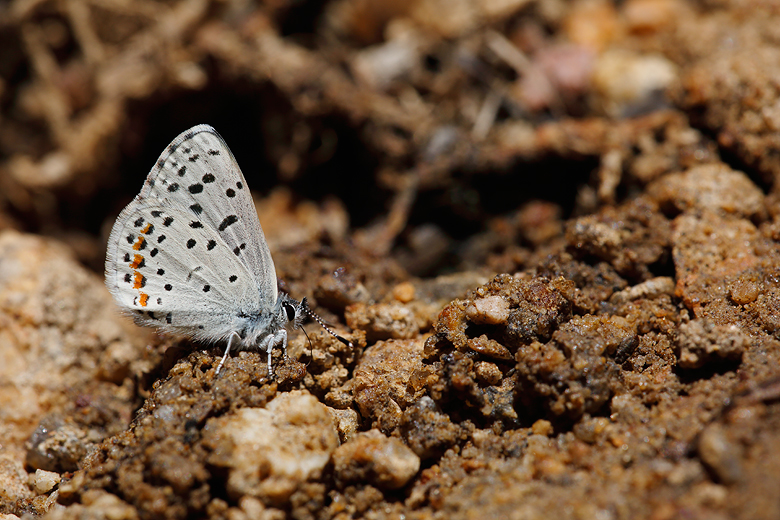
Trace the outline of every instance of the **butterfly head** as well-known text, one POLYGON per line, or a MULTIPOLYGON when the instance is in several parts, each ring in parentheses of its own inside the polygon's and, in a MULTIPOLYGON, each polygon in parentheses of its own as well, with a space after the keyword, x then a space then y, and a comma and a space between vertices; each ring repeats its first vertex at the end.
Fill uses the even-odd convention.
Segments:
POLYGON ((327 332, 341 342, 351 348, 354 345, 349 341, 336 333, 326 325, 324 321, 315 313, 309 307, 305 297, 299 302, 290 298, 282 302, 281 310, 288 323, 294 328, 303 330, 302 325, 307 316, 313 319, 327 332))
POLYGON ((296 329, 300 328, 306 316, 306 300, 305 298, 300 302, 288 297, 282 301, 280 312, 284 321, 293 328, 296 329))

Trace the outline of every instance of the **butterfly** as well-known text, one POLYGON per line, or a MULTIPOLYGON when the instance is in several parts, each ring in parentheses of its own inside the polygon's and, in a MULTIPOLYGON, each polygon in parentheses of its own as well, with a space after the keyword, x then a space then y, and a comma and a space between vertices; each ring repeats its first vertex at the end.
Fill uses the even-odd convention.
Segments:
POLYGON ((351 343, 331 330, 308 307, 305 299, 298 301, 278 291, 275 267, 244 177, 233 155, 220 135, 210 125, 197 125, 182 133, 167 146, 149 173, 141 191, 118 216, 108 239, 105 269, 106 285, 122 311, 132 316, 138 325, 158 328, 162 332, 185 336, 204 343, 226 342, 227 346, 216 371, 218 375, 232 349, 259 349, 267 352, 269 377, 273 375, 271 352, 278 345, 286 352, 288 329, 299 328, 307 315, 312 317, 331 334, 351 348, 351 343))

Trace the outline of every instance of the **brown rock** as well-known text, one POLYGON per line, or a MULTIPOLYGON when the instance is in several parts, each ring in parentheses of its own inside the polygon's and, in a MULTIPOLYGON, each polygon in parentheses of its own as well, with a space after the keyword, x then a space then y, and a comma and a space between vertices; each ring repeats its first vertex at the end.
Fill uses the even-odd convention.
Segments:
POLYGON ((750 347, 751 338, 735 324, 727 325, 717 325, 708 319, 697 319, 680 325, 676 341, 679 351, 679 365, 684 368, 698 368, 710 362, 725 361, 739 362, 745 350, 750 347))
POLYGON ((750 221, 725 217, 705 210, 700 216, 684 214, 675 219, 673 240, 674 246, 673 252, 677 278, 677 286, 676 293, 696 316, 711 315, 716 321, 723 322, 726 316, 716 317, 712 312, 721 309, 731 315, 733 320, 738 312, 736 308, 730 305, 717 307, 710 304, 715 301, 728 302, 728 282, 750 273, 760 265, 761 260, 756 254, 756 246, 759 240, 758 231, 750 221))
POLYGON ((341 486, 351 483, 368 483, 382 489, 392 490, 403 487, 411 478, 415 476, 420 466, 420 459, 412 450, 397 439, 385 437, 379 430, 372 430, 367 432, 357 434, 352 440, 339 447, 333 454, 334 474, 337 481, 341 486))
POLYGON ((259 497, 273 504, 283 504, 302 485, 309 480, 319 478, 333 451, 338 445, 338 434, 328 409, 309 394, 297 391, 280 395, 264 408, 242 408, 234 414, 209 421, 204 429, 205 441, 214 445, 214 452, 210 458, 210 463, 228 469, 227 490, 234 497, 249 495, 259 497))
POLYGON ((422 459, 428 459, 439 455, 458 441, 463 434, 463 429, 452 423, 450 417, 439 410, 433 400, 429 396, 424 396, 404 411, 401 431, 409 447, 422 459))
POLYGON ((673 209, 678 212, 693 210, 701 211, 706 210, 749 218, 764 213, 763 193, 744 173, 733 170, 724 164, 709 164, 694 167, 684 172, 665 176, 649 186, 648 191, 661 207, 673 209))
POLYGON ((347 307, 345 316, 348 326, 353 329, 361 329, 365 331, 367 343, 390 339, 406 339, 414 337, 419 331, 420 325, 413 310, 397 302, 368 305, 359 302, 347 307))
POLYGON ((417 399, 421 395, 422 387, 415 388, 414 375, 422 370, 423 345, 420 341, 404 340, 384 341, 367 348, 355 369, 353 383, 353 392, 362 416, 373 421, 373 427, 389 432, 400 424, 403 410, 417 399))
POLYGON ((571 250, 575 251, 578 257, 590 255, 607 262, 621 275, 642 278, 651 278, 648 266, 663 259, 667 255, 671 236, 671 228, 668 221, 658 210, 654 202, 640 196, 621 208, 607 207, 596 214, 582 217, 570 222, 566 229, 566 239, 571 250))

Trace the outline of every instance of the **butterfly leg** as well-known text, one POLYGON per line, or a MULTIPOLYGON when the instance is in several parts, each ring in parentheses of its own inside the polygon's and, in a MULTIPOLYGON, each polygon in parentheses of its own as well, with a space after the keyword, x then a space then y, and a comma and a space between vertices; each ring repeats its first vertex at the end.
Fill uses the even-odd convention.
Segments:
POLYGON ((241 339, 235 332, 230 335, 227 346, 225 350, 224 354, 216 370, 216 375, 220 375, 219 374, 225 362, 230 350, 234 337, 241 339))
POLYGON ((258 349, 262 351, 266 351, 267 355, 267 369, 268 377, 271 378, 273 377, 272 357, 272 351, 274 346, 275 340, 275 336, 272 334, 268 334, 258 345, 258 349))
POLYGON ((286 348, 287 344, 287 331, 283 329, 275 334, 270 334, 263 339, 258 345, 258 349, 266 351, 267 354, 268 370, 269 377, 273 377, 272 356, 272 351, 275 346, 281 344, 285 359, 287 356, 286 348))
POLYGON ((287 359, 287 340, 288 338, 286 329, 281 329, 276 336, 276 343, 281 345, 283 352, 284 359, 287 359))

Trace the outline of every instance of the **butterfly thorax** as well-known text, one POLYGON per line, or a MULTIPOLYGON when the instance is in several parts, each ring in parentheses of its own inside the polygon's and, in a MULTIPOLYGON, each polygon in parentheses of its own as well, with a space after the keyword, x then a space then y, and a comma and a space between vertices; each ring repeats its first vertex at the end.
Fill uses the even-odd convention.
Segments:
POLYGON ((235 331, 241 339, 242 348, 252 349, 269 334, 275 334, 284 328, 296 328, 301 324, 303 310, 300 303, 282 292, 278 297, 276 302, 271 312, 242 313, 238 315, 237 326, 235 331))

